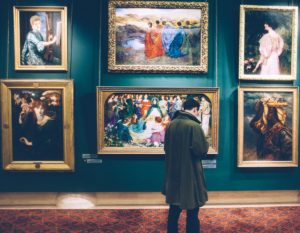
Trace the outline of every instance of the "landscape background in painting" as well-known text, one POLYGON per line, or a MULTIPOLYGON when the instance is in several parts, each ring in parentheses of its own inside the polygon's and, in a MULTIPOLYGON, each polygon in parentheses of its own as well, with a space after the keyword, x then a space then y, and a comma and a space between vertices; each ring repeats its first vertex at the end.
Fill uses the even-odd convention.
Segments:
POLYGON ((195 94, 191 95, 187 94, 165 94, 143 93, 113 93, 106 98, 104 104, 104 143, 105 147, 143 147, 162 148, 164 144, 164 136, 166 128, 170 122, 174 114, 178 110, 182 110, 182 103, 188 98, 193 98, 201 103, 199 111, 200 115, 198 119, 202 122, 206 122, 209 123, 201 128, 206 127, 205 133, 210 145, 212 144, 211 125, 212 103, 207 94, 195 94))
POLYGON ((293 130, 292 126, 293 108, 293 94, 284 92, 244 92, 244 120, 243 118, 244 124, 244 148, 243 161, 249 161, 258 160, 257 153, 256 149, 257 145, 258 136, 250 126, 250 122, 256 114, 255 107, 257 101, 263 98, 274 98, 283 102, 287 102, 288 104, 284 109, 286 112, 286 120, 285 124, 289 129, 293 130))
POLYGON ((11 95, 12 97, 11 103, 12 117, 13 161, 59 161, 64 160, 63 147, 63 128, 62 91, 54 89, 12 89, 11 95), (22 138, 24 138, 33 145, 26 144, 22 138))
POLYGON ((116 65, 190 65, 200 65, 200 45, 201 41, 200 37, 201 9, 170 9, 148 8, 116 8, 116 65), (145 39, 147 31, 149 32, 148 22, 152 23, 151 37, 156 46, 158 42, 156 44, 155 40, 161 40, 161 35, 162 31, 166 35, 164 38, 168 37, 170 41, 179 41, 175 38, 177 33, 182 35, 181 42, 182 46, 177 49, 183 52, 177 57, 170 57, 164 45, 164 50, 163 54, 160 53, 149 58, 145 57, 145 39), (161 24, 164 20, 168 26, 168 30, 163 31, 165 27, 161 24), (180 31, 177 22, 182 22, 181 30, 180 31), (156 27, 156 21, 159 20, 159 27, 156 27))
POLYGON ((259 69, 254 73, 253 72, 256 65, 260 58, 259 45, 259 40, 266 32, 263 25, 267 22, 271 22, 275 26, 274 30, 281 36, 284 41, 284 46, 282 54, 279 56, 280 66, 281 75, 291 75, 292 34, 292 12, 287 12, 275 10, 267 10, 263 11, 259 10, 245 10, 245 33, 244 44, 245 48, 244 53, 244 74, 255 74, 259 74, 259 69))

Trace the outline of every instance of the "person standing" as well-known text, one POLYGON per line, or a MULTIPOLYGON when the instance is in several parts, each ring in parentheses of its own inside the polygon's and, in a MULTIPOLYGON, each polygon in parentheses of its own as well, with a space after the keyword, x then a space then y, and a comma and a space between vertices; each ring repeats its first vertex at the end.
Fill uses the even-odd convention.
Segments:
POLYGON ((202 97, 201 100, 200 104, 201 120, 202 120, 201 125, 204 132, 204 135, 207 137, 209 133, 209 124, 211 113, 210 103, 204 98, 206 97, 202 97))
POLYGON ((209 145, 205 138, 203 130, 197 117, 199 113, 199 102, 189 97, 183 104, 183 111, 176 111, 171 122, 166 131, 164 144, 166 169, 163 189, 162 193, 166 196, 166 201, 170 206, 169 210, 167 227, 168 233, 174 233, 178 232, 178 219, 183 209, 187 211, 186 228, 186 232, 191 233, 195 233, 200 232, 200 223, 198 217, 199 207, 203 206, 208 199, 206 186, 204 178, 202 163, 201 159, 207 154, 209 145))

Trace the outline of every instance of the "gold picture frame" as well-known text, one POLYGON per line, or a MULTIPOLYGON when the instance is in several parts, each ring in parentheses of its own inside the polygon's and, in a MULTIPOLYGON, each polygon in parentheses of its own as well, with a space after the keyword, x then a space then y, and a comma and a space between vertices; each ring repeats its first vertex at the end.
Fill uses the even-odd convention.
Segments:
POLYGON ((31 7, 23 6, 13 6, 14 26, 14 44, 15 66, 15 70, 61 70, 66 71, 68 68, 68 59, 67 30, 68 32, 67 23, 67 7, 61 6, 29 6, 31 7))
POLYGON ((163 145, 164 133, 167 126, 176 110, 181 109, 184 99, 189 98, 194 98, 200 102, 199 118, 202 122, 202 128, 210 145, 208 154, 218 154, 219 98, 219 88, 154 88, 132 87, 98 87, 97 89, 97 136, 98 154, 164 154, 163 145))
POLYGON ((156 72, 167 73, 184 72, 208 72, 208 3, 202 2, 140 1, 113 1, 109 1, 109 19, 108 60, 108 70, 112 72, 156 72))
POLYGON ((8 80, 1 80, 1 95, 2 137, 2 152, 3 166, 4 170, 9 170, 52 171, 74 171, 74 141, 73 108, 73 80, 44 80, 46 79, 28 80, 23 79, 17 80, 10 79, 8 80))
POLYGON ((298 16, 298 8, 290 6, 267 6, 245 5, 240 5, 240 35, 239 42, 240 46, 239 51, 239 79, 250 80, 278 80, 282 81, 289 80, 295 80, 297 71, 297 60, 298 16))
POLYGON ((238 87, 238 145, 237 149, 238 153, 238 167, 298 167, 298 87, 266 87, 238 87))

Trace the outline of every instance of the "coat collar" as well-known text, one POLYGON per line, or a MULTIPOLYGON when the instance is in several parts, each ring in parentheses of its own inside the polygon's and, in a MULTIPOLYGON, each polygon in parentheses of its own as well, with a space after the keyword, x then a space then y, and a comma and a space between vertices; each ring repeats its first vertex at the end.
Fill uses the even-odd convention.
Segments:
POLYGON ((173 120, 177 118, 180 119, 178 118, 184 119, 182 118, 187 118, 196 122, 200 124, 201 122, 193 115, 185 111, 184 111, 178 110, 180 111, 176 111, 172 119, 173 120))

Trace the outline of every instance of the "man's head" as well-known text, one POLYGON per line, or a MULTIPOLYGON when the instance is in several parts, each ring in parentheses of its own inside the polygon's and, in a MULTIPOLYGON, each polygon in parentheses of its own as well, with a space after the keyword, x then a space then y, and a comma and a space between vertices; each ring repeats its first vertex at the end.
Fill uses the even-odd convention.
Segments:
POLYGON ((40 30, 41 26, 41 18, 37 15, 33 15, 32 17, 31 15, 30 22, 31 26, 33 30, 40 30))
POLYGON ((199 109, 200 105, 199 102, 198 102, 192 98, 188 98, 183 104, 183 107, 184 111, 188 112, 197 117, 199 113, 199 109))

